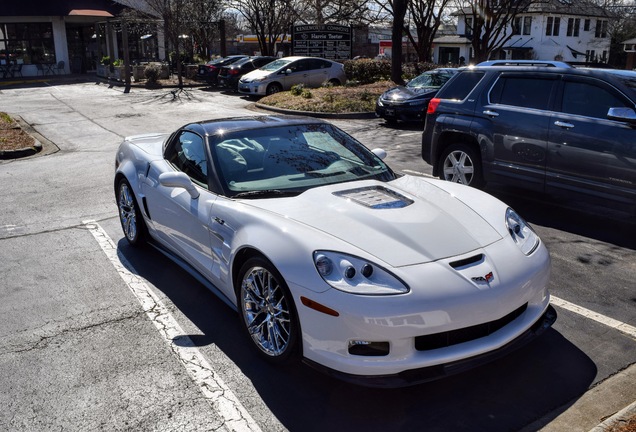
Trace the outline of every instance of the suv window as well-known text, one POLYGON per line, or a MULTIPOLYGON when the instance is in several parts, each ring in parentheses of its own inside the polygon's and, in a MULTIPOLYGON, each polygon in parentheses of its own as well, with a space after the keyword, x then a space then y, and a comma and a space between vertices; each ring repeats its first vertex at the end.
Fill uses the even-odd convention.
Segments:
POLYGON ((207 160, 204 142, 203 138, 196 134, 189 131, 181 131, 178 135, 166 149, 165 156, 166 160, 172 163, 174 167, 188 175, 193 181, 206 188, 208 183, 207 168, 207 160))
POLYGON ((482 71, 462 71, 453 78, 452 85, 442 87, 442 90, 438 93, 437 98, 443 99, 460 100, 465 99, 486 74, 482 71))
POLYGON ((610 90, 591 82, 566 81, 564 84, 562 111, 566 113, 596 118, 607 118, 608 108, 615 107, 626 107, 631 106, 626 101, 614 94, 610 90))
POLYGON ((490 95, 490 103, 546 110, 549 106, 549 102, 555 80, 554 78, 541 78, 522 76, 508 76, 502 75, 492 88, 490 95))

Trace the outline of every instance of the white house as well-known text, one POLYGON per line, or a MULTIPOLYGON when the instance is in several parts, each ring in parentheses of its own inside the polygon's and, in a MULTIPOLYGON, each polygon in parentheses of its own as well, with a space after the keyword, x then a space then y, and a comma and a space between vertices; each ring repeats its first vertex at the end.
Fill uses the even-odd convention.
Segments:
MULTIPOLYGON (((560 0, 543 0, 532 4, 527 11, 518 15, 507 29, 505 37, 509 37, 500 50, 491 54, 491 59, 522 59, 600 62, 608 62, 611 41, 608 29, 609 14, 602 8, 586 1, 560 0)), ((465 9, 456 13, 458 19, 457 35, 435 38, 433 58, 436 63, 443 64, 458 64, 461 56, 467 64, 472 62, 473 56, 471 41, 473 39, 471 9, 465 9)))

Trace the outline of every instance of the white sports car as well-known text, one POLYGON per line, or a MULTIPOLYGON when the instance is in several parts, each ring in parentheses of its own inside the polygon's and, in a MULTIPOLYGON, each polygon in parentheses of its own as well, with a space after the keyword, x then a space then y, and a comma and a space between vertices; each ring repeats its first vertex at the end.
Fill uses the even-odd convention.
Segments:
POLYGON ((372 151, 330 123, 312 118, 280 116, 264 116, 189 123, 172 134, 148 134, 129 137, 121 144, 116 157, 115 193, 124 234, 133 246, 148 240, 205 284, 237 311, 248 338, 262 357, 279 364, 299 359, 331 375, 363 385, 385 387, 410 385, 454 373, 498 357, 547 330, 556 318, 547 290, 551 262, 544 244, 523 219, 502 202, 478 190, 453 183, 396 174, 381 160, 386 153, 378 149, 372 151))

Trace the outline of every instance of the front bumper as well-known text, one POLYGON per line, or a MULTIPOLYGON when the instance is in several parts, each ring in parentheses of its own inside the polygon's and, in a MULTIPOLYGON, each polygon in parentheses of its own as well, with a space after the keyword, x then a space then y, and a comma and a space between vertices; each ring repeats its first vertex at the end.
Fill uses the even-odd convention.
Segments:
POLYGON ((389 120, 414 121, 423 121, 426 113, 426 107, 423 105, 410 106, 405 104, 386 104, 382 105, 376 104, 376 116, 389 120))
POLYGON ((355 375, 342 372, 326 367, 308 359, 303 360, 306 364, 328 375, 343 381, 367 387, 382 388, 395 388, 411 386, 443 378, 463 372, 496 360, 526 345, 549 329, 557 319, 557 312, 550 304, 544 313, 529 329, 512 341, 498 349, 469 358, 438 365, 404 371, 396 374, 382 375, 355 375))
POLYGON ((239 81, 238 85, 238 89, 239 93, 251 95, 266 95, 266 91, 267 83, 263 84, 259 83, 244 83, 239 81))

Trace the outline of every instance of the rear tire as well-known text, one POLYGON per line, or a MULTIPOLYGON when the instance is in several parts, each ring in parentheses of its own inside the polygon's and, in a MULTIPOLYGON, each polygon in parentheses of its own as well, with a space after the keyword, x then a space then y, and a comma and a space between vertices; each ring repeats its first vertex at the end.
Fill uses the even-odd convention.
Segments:
POLYGON ((483 188, 485 184, 482 172, 481 158, 479 153, 472 147, 465 144, 458 143, 451 145, 444 150, 439 160, 439 177, 443 180, 463 184, 477 188, 483 188))

